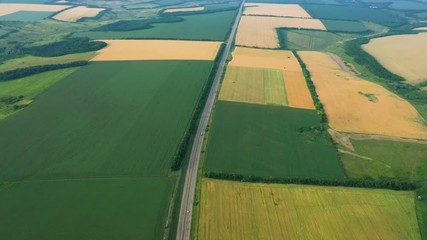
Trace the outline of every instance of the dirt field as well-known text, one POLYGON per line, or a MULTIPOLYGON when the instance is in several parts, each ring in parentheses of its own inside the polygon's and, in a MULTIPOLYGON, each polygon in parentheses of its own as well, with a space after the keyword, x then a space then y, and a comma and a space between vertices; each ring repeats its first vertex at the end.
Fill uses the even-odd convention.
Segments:
POLYGON ((229 65, 232 66, 258 68, 265 68, 281 70, 284 76, 286 93, 288 102, 288 106, 297 108, 314 109, 313 101, 310 93, 308 89, 300 66, 297 60, 291 51, 279 50, 255 49, 252 48, 236 47, 233 53, 233 58, 229 65))
POLYGON ((363 45, 363 49, 372 55, 385 67, 392 72, 406 78, 408 82, 415 84, 427 80, 427 68, 425 63, 427 62, 427 55, 425 54, 427 51, 427 33, 418 33, 420 34, 399 35, 373 39, 368 43, 370 44, 363 45))
POLYGON ((246 3, 245 6, 244 15, 250 15, 273 16, 286 17, 303 18, 311 18, 311 17, 300 5, 296 4, 275 4, 255 3, 246 3))
POLYGON ((199 239, 308 239, 386 239, 390 240, 411 239, 421 239, 417 222, 413 192, 406 191, 376 190, 370 189, 289 185, 244 183, 207 179, 203 179, 199 220, 199 239))
POLYGON ((138 60, 214 60, 221 44, 220 42, 196 41, 163 40, 162 40, 101 40, 109 44, 106 48, 102 49, 98 53, 91 61, 115 61, 138 60))
POLYGON ((261 104, 266 104, 286 106, 288 105, 282 71, 273 69, 252 68, 242 67, 228 67, 226 73, 219 96, 220 100, 261 104))
POLYGON ((72 6, 62 5, 57 5, 37 4, 18 4, 0 3, 0 16, 2 16, 14 13, 20 11, 51 12, 56 12, 70 7, 72 6))
POLYGON ((95 17, 101 12, 105 10, 104 8, 89 8, 85 6, 78 6, 59 13, 52 18, 54 19, 69 22, 75 22, 82 18, 88 18, 95 17))
POLYGON ((189 8, 181 8, 167 9, 163 12, 167 13, 182 12, 189 12, 198 11, 202 11, 206 8, 204 7, 191 7, 189 8))
POLYGON ((327 30, 323 24, 320 20, 316 19, 292 18, 275 17, 255 16, 242 16, 237 33, 236 40, 236 45, 245 46, 265 48, 279 48, 279 42, 276 30, 276 28, 297 28, 308 29, 327 30))
POLYGON ((325 53, 315 52, 300 52, 299 54, 310 72, 321 102, 323 103, 328 117, 330 126, 337 131, 358 133, 375 134, 408 138, 427 139, 427 128, 424 124, 424 121, 413 106, 408 102, 379 85, 359 78, 342 70, 338 64, 332 60, 330 56, 325 53))

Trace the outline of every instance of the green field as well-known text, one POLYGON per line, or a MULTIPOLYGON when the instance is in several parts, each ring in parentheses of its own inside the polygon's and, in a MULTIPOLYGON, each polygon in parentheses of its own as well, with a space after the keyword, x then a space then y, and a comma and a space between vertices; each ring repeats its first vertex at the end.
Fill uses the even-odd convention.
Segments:
POLYGON ((36 21, 44 19, 52 15, 54 13, 50 12, 38 12, 24 11, 21 11, 14 13, 3 16, 0 16, 0 21, 36 21))
POLYGON ((58 240, 90 240, 97 239, 110 240, 133 239, 162 239, 166 215, 173 185, 173 181, 166 178, 137 178, 135 179, 124 179, 39 181, 16 183, 0 191, 0 235, 2 239, 24 240, 29 239, 58 240))
POLYGON ((282 45, 281 47, 285 49, 294 50, 311 50, 322 51, 335 44, 344 40, 352 35, 332 33, 332 32, 321 31, 307 30, 299 30, 279 29, 278 33, 281 35, 279 39, 283 39, 282 45))
POLYGON ((206 171, 236 173, 254 176, 293 177, 339 179, 344 177, 344 172, 340 165, 335 148, 322 136, 318 136, 311 132, 299 133, 298 130, 303 127, 310 127, 320 123, 315 111, 282 107, 217 101, 207 148, 206 163, 206 171))
POLYGON ((427 12, 423 12, 415 14, 418 18, 423 19, 427 19, 427 12))
POLYGON ((207 14, 202 14, 186 16, 183 16, 184 21, 172 23, 165 23, 153 24, 154 28, 140 30, 128 31, 110 31, 82 32, 74 34, 75 37, 89 37, 93 39, 124 39, 128 38, 143 39, 157 38, 162 39, 176 39, 199 40, 208 40, 221 41, 225 40, 226 36, 230 29, 236 13, 236 11, 225 11, 223 12, 219 12, 207 14))
POLYGON ((277 105, 284 106, 288 106, 288 101, 286 93, 285 84, 282 71, 274 69, 250 68, 228 66, 221 88, 220 93, 218 98, 221 100, 237 102, 277 105))
POLYGON ((70 54, 57 57, 44 57, 30 56, 30 55, 13 59, 8 60, 0 64, 0 72, 12 70, 20 68, 24 68, 34 66, 54 64, 61 64, 74 62, 79 61, 87 61, 94 57, 97 54, 94 52, 86 52, 84 53, 70 54))
POLYGON ((1 29, 0 30, 0 38, 6 34, 10 32, 9 31, 1 29))
POLYGON ((25 106, 32 102, 37 96, 49 87, 54 84, 63 79, 79 68, 67 68, 69 69, 64 69, 46 72, 15 80, 11 81, 0 82, 0 120, 5 118, 11 114, 17 111, 20 107, 25 106), (7 99, 15 98, 21 96, 23 98, 17 102, 7 102, 7 99))
POLYGON ((389 141, 365 140, 351 140, 357 154, 366 158, 370 158, 371 160, 345 154, 342 155, 342 161, 348 176, 352 178, 362 178, 368 176, 377 179, 384 177, 391 177, 395 178, 417 180, 427 178, 427 145, 414 143, 408 143, 389 141))
POLYGON ((413 1, 393 1, 393 2, 389 7, 394 9, 403 10, 415 10, 419 11, 423 10, 427 10, 427 4, 425 3, 413 1))
POLYGON ((324 24, 328 31, 333 32, 357 33, 368 31, 369 29, 365 27, 362 23, 357 21, 337 20, 331 20, 321 19, 322 23, 324 24))
POLYGON ((126 61, 122 62, 104 62, 92 63, 80 69, 43 93, 27 108, 0 122, 0 151, 2 155, 0 162, 0 180, 9 180, 41 178, 45 179, 91 177, 132 176, 166 176, 170 169, 173 157, 190 119, 203 87, 206 83, 213 64, 209 61, 126 61))
POLYGON ((396 15, 380 9, 367 8, 363 7, 347 6, 339 6, 312 4, 304 4, 303 8, 309 12, 314 18, 327 19, 349 20, 352 21, 367 21, 376 23, 384 25, 388 25, 395 24, 397 20, 401 18, 397 18, 396 15))

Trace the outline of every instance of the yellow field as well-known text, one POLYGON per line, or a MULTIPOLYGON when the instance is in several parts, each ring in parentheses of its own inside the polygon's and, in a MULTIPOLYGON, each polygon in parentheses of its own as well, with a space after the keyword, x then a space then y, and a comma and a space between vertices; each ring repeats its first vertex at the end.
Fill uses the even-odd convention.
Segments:
POLYGON ((315 109, 313 101, 311 94, 308 89, 304 76, 301 72, 289 71, 284 71, 285 79, 285 85, 287 92, 289 104, 290 107, 309 109, 315 109))
POLYGON ((166 40, 101 40, 109 45, 105 48, 100 50, 96 56, 91 61, 114 61, 137 60, 214 60, 222 42, 194 41, 166 40))
POLYGON ((296 4, 276 4, 254 3, 245 3, 245 7, 244 14, 247 15, 254 15, 275 16, 284 17, 305 18, 311 18, 311 17, 300 5, 296 4))
POLYGON ((331 57, 325 53, 315 52, 300 52, 299 54, 310 72, 318 94, 328 116, 330 126, 337 131, 358 133, 375 134, 408 138, 427 139, 427 128, 424 124, 424 121, 413 106, 408 102, 379 85, 356 77, 340 69, 339 65, 333 61, 331 57))
POLYGON ((59 13, 52 18, 54 19, 69 22, 75 22, 82 18, 86 18, 95 17, 101 12, 105 10, 104 8, 91 8, 84 6, 79 6, 77 7, 71 8, 59 13))
POLYGON ((297 60, 291 51, 283 50, 277 50, 259 49, 240 47, 236 47, 232 54, 232 61, 230 61, 229 66, 251 67, 258 68, 268 68, 284 70, 289 71, 294 71, 303 72, 297 60))
POLYGON ((57 5, 37 4, 16 4, 4 3, 0 3, 0 16, 2 16, 14 13, 20 11, 26 11, 47 12, 56 12, 70 7, 72 6, 62 5, 57 5))
POLYGON ((182 12, 202 11, 206 8, 204 7, 191 7, 189 8, 181 8, 167 9, 163 12, 167 13, 182 12))
POLYGON ((306 29, 327 30, 323 24, 320 20, 316 19, 294 18, 275 17, 255 16, 242 16, 239 25, 236 38, 236 45, 245 46, 264 48, 279 48, 279 41, 277 35, 276 28, 297 28, 306 29))
POLYGON ((325 187, 290 185, 243 183, 205 179, 202 182, 199 220, 198 239, 231 239, 235 240, 244 239, 297 239, 301 240, 332 239, 377 239, 398 240, 421 239, 416 218, 414 194, 412 192, 335 187, 325 187))
POLYGON ((236 47, 232 55, 233 56, 232 60, 228 65, 232 67, 242 67, 257 68, 274 69, 282 71, 283 77, 285 81, 285 86, 288 103, 286 104, 291 107, 309 109, 314 109, 313 101, 302 72, 302 70, 297 60, 291 51, 279 50, 255 49, 252 48, 236 47))
POLYGON ((261 104, 266 104, 287 106, 287 100, 285 86, 282 73, 280 70, 256 68, 236 67, 227 67, 226 74, 222 84, 219 96, 220 100, 237 102, 241 102, 261 104))
POLYGON ((418 33, 420 34, 398 35, 372 39, 368 44, 363 45, 363 49, 372 55, 385 67, 390 71, 405 78, 409 82, 415 84, 427 80, 427 68, 425 63, 427 62, 427 39, 427 33, 418 33))

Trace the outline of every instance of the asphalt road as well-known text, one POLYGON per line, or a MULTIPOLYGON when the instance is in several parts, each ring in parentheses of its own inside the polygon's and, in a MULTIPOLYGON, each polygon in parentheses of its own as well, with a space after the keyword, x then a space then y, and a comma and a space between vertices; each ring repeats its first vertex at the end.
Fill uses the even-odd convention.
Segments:
POLYGON ((240 17, 241 17, 243 7, 245 0, 243 0, 226 44, 226 46, 220 61, 211 89, 198 126, 197 133, 193 144, 186 176, 183 192, 181 204, 177 235, 177 240, 189 240, 191 232, 192 210, 193 209, 195 189, 196 185, 198 168, 205 134, 206 130, 216 97, 225 68, 227 59, 235 37, 240 17))

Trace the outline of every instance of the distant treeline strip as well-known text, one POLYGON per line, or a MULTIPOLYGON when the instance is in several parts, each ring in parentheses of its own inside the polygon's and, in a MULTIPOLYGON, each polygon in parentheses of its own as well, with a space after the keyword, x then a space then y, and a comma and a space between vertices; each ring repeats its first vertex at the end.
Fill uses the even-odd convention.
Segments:
POLYGON ((316 91, 316 88, 311 78, 311 75, 306 66, 298 54, 297 51, 293 50, 292 52, 297 59, 301 67, 309 89, 313 98, 315 107, 320 118, 322 123, 327 123, 328 121, 327 116, 324 109, 323 104, 322 104, 316 91))
POLYGON ((145 29, 153 28, 153 24, 162 23, 172 23, 184 21, 184 20, 185 19, 174 16, 167 16, 169 17, 164 17, 151 19, 133 20, 122 20, 109 24, 92 29, 91 31, 129 31, 145 29))
POLYGON ((27 48, 23 48, 23 54, 28 54, 36 56, 45 57, 53 57, 60 56, 68 54, 88 52, 92 51, 96 51, 106 47, 107 44, 104 42, 96 41, 92 41, 88 38, 82 37, 77 38, 67 38, 62 41, 40 46, 31 47, 27 48))
POLYGON ((222 8, 209 8, 209 6, 206 6, 204 10, 200 11, 191 11, 173 12, 164 12, 168 9, 163 9, 159 14, 159 15, 164 16, 185 16, 203 14, 207 14, 221 12, 226 11, 230 11, 238 9, 239 5, 235 6, 231 6, 222 8))
POLYGON ((218 52, 207 83, 203 90, 195 110, 191 121, 188 128, 185 133, 178 148, 177 152, 173 160, 171 168, 174 172, 180 169, 183 161, 188 150, 190 146, 191 140, 191 136, 197 132, 198 121, 203 110, 209 95, 212 84, 218 69, 218 66, 225 49, 225 44, 222 44, 218 52))
POLYGON ((75 62, 68 63, 62 64, 58 64, 46 65, 29 67, 25 68, 21 68, 0 73, 0 82, 7 81, 8 81, 21 78, 35 74, 43 72, 61 69, 86 65, 89 63, 86 61, 77 61, 75 62))
POLYGON ((236 181, 244 182, 265 183, 288 184, 314 185, 325 186, 334 186, 351 187, 366 188, 381 189, 404 190, 415 190, 418 186, 413 182, 404 180, 394 179, 384 179, 380 180, 364 179, 338 179, 332 180, 324 179, 302 178, 281 178, 265 177, 247 176, 239 174, 229 173, 224 173, 206 172, 205 177, 213 179, 236 181))

